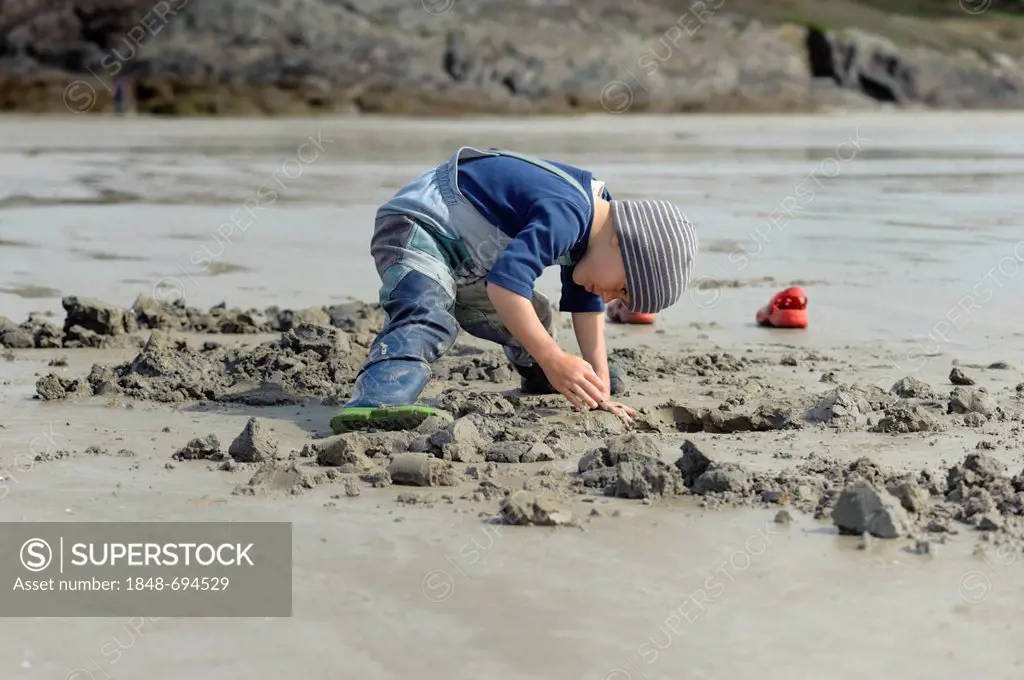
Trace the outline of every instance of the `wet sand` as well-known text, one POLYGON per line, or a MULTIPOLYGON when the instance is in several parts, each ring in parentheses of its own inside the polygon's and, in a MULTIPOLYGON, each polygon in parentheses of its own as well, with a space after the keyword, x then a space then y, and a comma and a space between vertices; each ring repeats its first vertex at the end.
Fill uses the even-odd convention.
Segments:
MULTIPOLYGON (((865 455, 896 470, 944 472, 985 440, 1012 475, 1021 472, 1020 398, 1013 389, 1024 380, 1019 276, 1012 266, 1024 204, 1011 190, 1024 170, 1024 138, 1007 133, 1024 118, 916 115, 843 118, 690 118, 651 121, 638 136, 636 119, 537 123, 536 128, 507 122, 322 121, 323 149, 233 243, 218 244, 215 231, 318 130, 317 122, 4 121, 0 169, 0 238, 30 246, 0 245, 0 288, 38 286, 127 306, 141 293, 169 297, 182 289, 189 304, 297 308, 374 295, 376 284, 365 246, 374 207, 395 185, 460 143, 506 145, 590 164, 625 196, 652 182, 686 206, 701 232, 700 276, 744 284, 702 286, 652 328, 611 328, 610 347, 651 347, 672 358, 724 352, 762 362, 725 376, 682 373, 635 384, 629 403, 652 408, 670 398, 713 406, 754 378, 780 400, 824 394, 837 385, 818 382, 824 372, 835 371, 838 383, 884 386, 910 374, 947 395, 953 359, 997 399, 1007 416, 968 428, 957 415, 941 416, 946 430, 897 435, 821 425, 783 431, 654 434, 664 461, 673 462, 687 438, 713 458, 761 473, 791 467, 816 454, 851 462, 865 455), (812 329, 800 332, 757 329, 752 312, 776 289, 798 279, 810 281, 812 329), (787 199, 806 201, 782 228, 758 226, 787 199), (873 142, 849 162, 822 163, 853 153, 840 144, 858 130, 873 142), (191 258, 208 260, 250 268, 211 276, 191 258), (1019 368, 986 369, 998 360, 1019 368)), ((565 498, 581 527, 523 527, 489 524, 499 501, 472 499, 476 479, 452 488, 366 487, 350 498, 341 483, 325 483, 300 495, 236 496, 231 491, 253 474, 248 466, 229 472, 208 461, 172 461, 171 454, 193 438, 215 433, 226 448, 253 414, 271 426, 285 456, 327 432, 332 405, 254 407, 235 404, 167 404, 118 396, 33 401, 41 375, 85 376, 94 364, 131 362, 139 347, 108 349, 15 349, 4 363, 0 408, 7 474, 0 509, 7 520, 285 520, 294 522, 295 616, 286 620, 163 619, 140 624, 126 619, 10 620, 0 629, 0 664, 11 678, 279 678, 282 673, 350 677, 469 677, 622 679, 821 676, 1018 677, 1014 621, 1023 601, 1018 552, 990 547, 979 556, 984 533, 965 525, 944 542, 915 530, 934 552, 915 555, 913 539, 874 540, 866 551, 826 521, 791 508, 792 524, 774 524, 779 505, 722 506, 695 495, 641 501, 573 493, 565 498), (135 451, 134 458, 86 454, 90 445, 135 451), (436 498, 428 505, 395 501, 409 492, 436 498), (33 460, 60 447, 76 452, 69 459, 33 460)), ((499 466, 494 479, 514 489, 548 466, 572 470, 587 448, 581 442, 564 461, 499 466)), ((51 310, 62 323, 60 299, 1 293, 0 313, 18 322, 32 310, 51 310)), ((190 336, 190 340, 252 344, 281 334, 190 336)), ((469 383, 470 389, 511 391, 509 381, 469 383)), ((431 398, 457 386, 448 381, 430 387, 431 398)), ((556 278, 545 275, 545 292, 555 292, 556 278)))

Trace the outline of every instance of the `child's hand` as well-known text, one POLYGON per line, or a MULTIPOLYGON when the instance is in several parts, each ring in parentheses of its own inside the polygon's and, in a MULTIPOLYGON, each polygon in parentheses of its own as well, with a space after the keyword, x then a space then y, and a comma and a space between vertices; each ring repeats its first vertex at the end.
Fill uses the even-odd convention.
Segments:
POLYGON ((608 401, 604 401, 597 407, 602 410, 610 412, 619 417, 624 421, 626 425, 632 425, 633 419, 637 415, 635 410, 630 407, 618 402, 608 401))
POLYGON ((587 361, 563 351, 541 365, 553 387, 578 409, 597 408, 604 401, 608 388, 587 361))

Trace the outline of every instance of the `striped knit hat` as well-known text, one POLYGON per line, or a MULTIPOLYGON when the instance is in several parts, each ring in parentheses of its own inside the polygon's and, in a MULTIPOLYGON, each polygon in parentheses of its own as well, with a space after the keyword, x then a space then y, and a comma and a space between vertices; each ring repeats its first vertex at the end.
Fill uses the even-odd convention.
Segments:
POLYGON ((619 239, 624 262, 630 311, 641 313, 656 313, 676 303, 690 281, 698 246, 697 233, 678 207, 666 201, 612 201, 610 203, 614 226, 619 239))

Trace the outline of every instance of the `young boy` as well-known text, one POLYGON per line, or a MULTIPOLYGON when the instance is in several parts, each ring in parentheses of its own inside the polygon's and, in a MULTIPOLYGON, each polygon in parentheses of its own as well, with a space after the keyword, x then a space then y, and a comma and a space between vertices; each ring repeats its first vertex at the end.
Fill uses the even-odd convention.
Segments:
POLYGON ((562 395, 576 408, 605 409, 629 421, 636 412, 610 398, 623 392, 622 374, 608 364, 604 333, 605 302, 620 300, 633 312, 654 313, 675 303, 689 283, 698 246, 695 230, 677 207, 664 201, 616 201, 590 171, 505 150, 462 147, 446 162, 418 176, 378 209, 370 250, 381 278, 380 303, 388 318, 357 378, 352 397, 330 424, 335 432, 364 427, 413 427, 435 411, 415 403, 431 375, 430 365, 451 348, 461 328, 472 335, 498 343, 519 374, 523 392, 562 395), (533 287, 546 266, 561 265, 561 311, 570 311, 582 359, 563 351, 554 340, 555 317, 548 299, 533 287))

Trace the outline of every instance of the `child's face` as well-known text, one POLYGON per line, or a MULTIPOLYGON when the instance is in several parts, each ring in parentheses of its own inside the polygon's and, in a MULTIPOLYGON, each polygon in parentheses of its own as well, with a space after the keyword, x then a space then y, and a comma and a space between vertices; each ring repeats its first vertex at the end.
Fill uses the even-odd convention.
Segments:
POLYGON ((575 268, 573 276, 574 282, 603 299, 605 303, 618 299, 628 304, 628 293, 626 289, 626 278, 623 260, 617 237, 592 245, 575 268))

